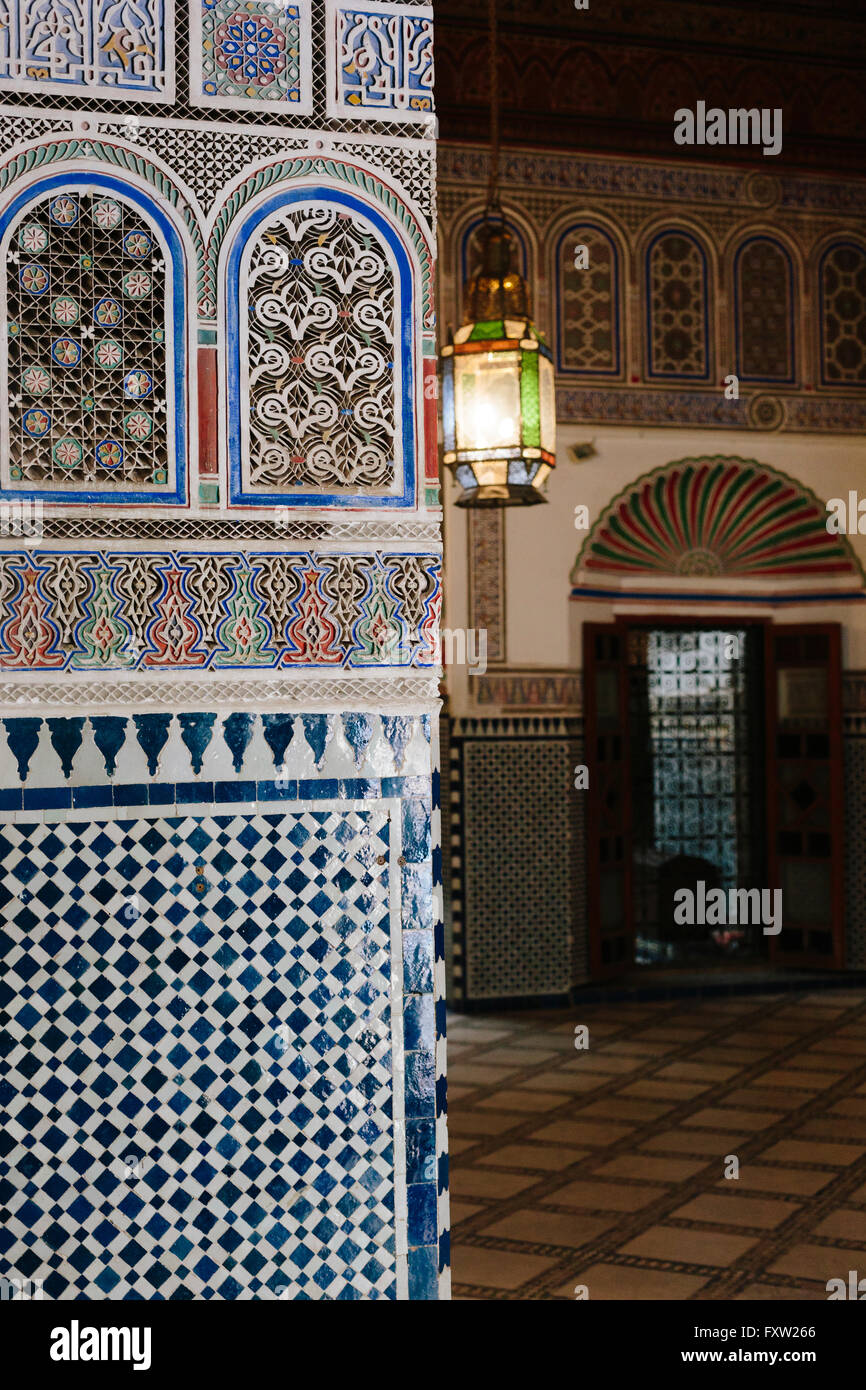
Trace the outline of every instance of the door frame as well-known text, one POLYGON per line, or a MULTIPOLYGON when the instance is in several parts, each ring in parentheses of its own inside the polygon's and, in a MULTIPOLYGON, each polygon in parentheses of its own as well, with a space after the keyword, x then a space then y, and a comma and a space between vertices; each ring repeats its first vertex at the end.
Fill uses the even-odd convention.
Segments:
MULTIPOLYGON (((776 836, 778 813, 774 792, 777 720, 775 670, 771 650, 772 636, 789 627, 800 632, 810 629, 824 632, 835 628, 837 636, 831 639, 831 649, 837 657, 830 667, 828 699, 830 708, 831 825, 832 842, 840 845, 843 865, 845 850, 844 803, 844 768, 841 724, 834 730, 833 711, 841 707, 841 623, 789 623, 777 621, 774 616, 732 615, 728 609, 721 613, 664 615, 655 609, 646 613, 618 613, 605 623, 587 621, 582 624, 582 647, 585 662, 586 640, 583 634, 596 627, 621 628, 626 645, 628 628, 663 629, 720 630, 749 627, 763 631, 764 670, 761 697, 763 709, 766 855, 769 889, 781 888, 776 836)), ((820 964, 823 969, 844 968, 845 948, 844 888, 841 873, 832 880, 832 913, 835 940, 832 958, 820 962, 810 959, 799 962, 779 949, 777 938, 770 937, 768 959, 771 964, 814 966, 820 964)), ((600 923, 592 909, 593 892, 589 894, 588 946, 593 978, 607 978, 615 971, 600 969, 600 923)), ((629 835, 624 883, 629 897, 626 912, 633 929, 632 893, 632 843, 629 835)), ((626 810, 625 822, 631 826, 631 772, 628 746, 624 749, 626 810)), ((599 867, 593 863, 588 842, 587 880, 590 891, 597 877, 599 867)), ((588 682, 584 682, 584 701, 595 698, 588 682)), ((622 969, 634 968, 633 958, 622 969)))

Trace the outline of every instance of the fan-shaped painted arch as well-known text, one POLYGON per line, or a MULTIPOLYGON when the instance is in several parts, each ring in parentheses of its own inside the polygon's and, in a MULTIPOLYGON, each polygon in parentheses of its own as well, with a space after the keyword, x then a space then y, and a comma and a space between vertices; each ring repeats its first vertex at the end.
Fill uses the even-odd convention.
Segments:
POLYGON ((827 507, 812 493, 782 473, 752 460, 718 456, 677 461, 647 474, 614 499, 592 528, 579 554, 572 575, 587 574, 754 578, 848 577, 863 583, 863 572, 846 536, 827 533, 827 507))

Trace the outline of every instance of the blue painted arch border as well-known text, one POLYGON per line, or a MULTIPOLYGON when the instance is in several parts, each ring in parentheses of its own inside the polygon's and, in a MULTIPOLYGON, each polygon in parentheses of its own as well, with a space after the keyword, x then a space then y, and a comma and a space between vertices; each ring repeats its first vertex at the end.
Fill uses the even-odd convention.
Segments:
POLYGON ((308 184, 278 193, 260 205, 242 222, 233 237, 226 265, 225 280, 227 355, 226 397, 228 429, 229 495, 231 504, 304 507, 394 508, 415 506, 416 489, 416 462, 414 388, 415 375, 414 286, 411 264, 405 246, 394 228, 377 210, 359 198, 328 186, 308 184), (345 207, 371 225, 393 253, 397 266, 399 290, 398 324, 402 371, 400 400, 394 404, 400 413, 403 461, 402 492, 386 495, 273 492, 257 493, 244 491, 242 469, 241 395, 240 391, 242 290, 240 273, 241 261, 248 243, 263 222, 293 203, 317 200, 345 207))
POLYGON ((73 504, 84 502, 105 504, 144 503, 161 506, 187 504, 188 440, 186 266, 183 248, 177 229, 153 199, 133 184, 96 171, 70 171, 54 174, 28 185, 0 213, 0 241, 23 210, 54 190, 66 191, 91 187, 103 188, 127 199, 138 207, 151 224, 159 228, 168 246, 171 262, 171 296, 170 311, 173 329, 172 356, 168 368, 174 385, 174 439, 168 443, 175 456, 175 490, 126 491, 70 490, 61 491, 35 488, 0 489, 0 496, 9 499, 31 498, 73 504))

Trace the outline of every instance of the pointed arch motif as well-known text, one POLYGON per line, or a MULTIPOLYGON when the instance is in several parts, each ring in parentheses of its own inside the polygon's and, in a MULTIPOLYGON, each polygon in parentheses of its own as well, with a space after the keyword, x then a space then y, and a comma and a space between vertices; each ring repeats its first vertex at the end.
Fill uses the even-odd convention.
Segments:
POLYGON ((640 477, 608 505, 587 536, 571 574, 573 584, 579 574, 619 576, 760 579, 849 578, 863 584, 863 570, 846 536, 827 533, 827 508, 810 490, 781 472, 754 460, 718 456, 678 460, 640 477))

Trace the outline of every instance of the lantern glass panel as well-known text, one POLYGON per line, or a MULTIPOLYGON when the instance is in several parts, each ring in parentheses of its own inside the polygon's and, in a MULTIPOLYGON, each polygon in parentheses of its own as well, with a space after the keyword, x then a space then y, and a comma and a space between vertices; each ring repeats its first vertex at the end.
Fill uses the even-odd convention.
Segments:
POLYGON ((538 354, 539 370, 540 426, 540 447, 547 452, 553 453, 555 449, 556 419, 554 369, 552 362, 542 354, 538 354))
POLYGON ((457 449, 476 451, 512 447, 519 448, 521 411, 520 392, 520 352, 509 351, 455 354, 455 401, 457 449))

